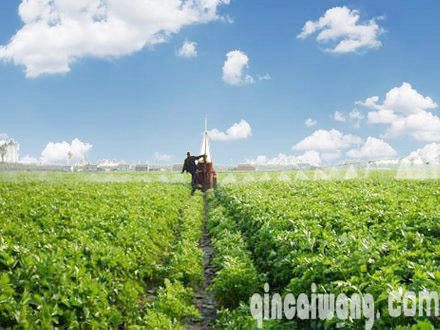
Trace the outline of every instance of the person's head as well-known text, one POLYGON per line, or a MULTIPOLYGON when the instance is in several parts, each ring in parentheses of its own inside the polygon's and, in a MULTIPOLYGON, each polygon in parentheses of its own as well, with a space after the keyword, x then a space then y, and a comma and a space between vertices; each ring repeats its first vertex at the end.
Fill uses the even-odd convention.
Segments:
POLYGON ((189 151, 186 153, 188 158, 189 157, 191 156, 189 151))

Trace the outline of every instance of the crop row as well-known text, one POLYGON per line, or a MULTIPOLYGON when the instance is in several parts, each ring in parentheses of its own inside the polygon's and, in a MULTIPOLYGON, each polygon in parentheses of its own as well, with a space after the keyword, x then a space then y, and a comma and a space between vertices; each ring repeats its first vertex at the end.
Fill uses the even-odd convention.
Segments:
MULTIPOLYGON (((224 239, 224 227, 228 230, 237 248, 241 246, 250 256, 248 270, 257 269, 256 281, 249 280, 248 284, 253 290, 255 283, 260 283, 260 294, 262 290, 262 283, 268 282, 272 291, 297 296, 301 293, 311 295, 311 284, 316 283, 318 292, 344 293, 348 296, 354 293, 371 294, 382 317, 374 322, 378 326, 387 327, 408 326, 417 321, 427 321, 439 327, 439 320, 424 316, 417 318, 391 318, 387 309, 388 294, 393 290, 420 292, 425 289, 440 292, 440 188, 437 181, 419 181, 368 179, 361 180, 325 182, 313 181, 289 183, 269 182, 225 186, 216 191, 211 213, 213 241, 224 239), (222 212, 222 221, 216 219, 216 212, 222 212)), ((235 301, 227 301, 226 307, 235 307, 248 302, 251 294, 246 297, 229 295, 235 301)), ((220 294, 228 286, 219 275, 214 285, 220 294)), ((319 321, 318 325, 334 327, 340 321, 334 319, 319 321)), ((228 260, 233 251, 217 249, 224 260, 228 260)), ((358 327, 360 323, 352 320, 346 320, 345 327, 358 327)), ((307 322, 296 320, 296 325, 317 326, 311 321, 307 322)), ((241 321, 248 322, 249 318, 243 314, 241 321)))
POLYGON ((202 203, 200 197, 188 198, 188 188, 183 185, 144 184, 140 183, 112 184, 61 182, 42 183, 38 182, 13 183, 5 182, 0 184, 0 327, 46 328, 59 327, 82 328, 86 326, 102 328, 126 327, 134 324, 152 328, 156 326, 175 328, 181 327, 180 320, 184 317, 198 315, 198 311, 191 303, 192 291, 190 287, 200 282, 203 276, 202 253, 198 247, 201 230, 202 203))

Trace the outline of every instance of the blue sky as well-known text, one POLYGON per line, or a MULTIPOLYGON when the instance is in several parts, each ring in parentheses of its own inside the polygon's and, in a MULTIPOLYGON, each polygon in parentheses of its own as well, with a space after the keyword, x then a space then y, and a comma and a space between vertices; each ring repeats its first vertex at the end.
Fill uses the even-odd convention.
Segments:
MULTIPOLYGON (((392 1, 313 1, 231 0, 214 7, 215 15, 180 24, 160 42, 145 41, 140 50, 132 50, 129 41, 112 44, 113 49, 101 55, 107 45, 86 40, 90 48, 85 55, 71 46, 67 51, 78 55, 68 64, 69 72, 46 72, 54 69, 52 55, 39 62, 37 71, 29 72, 33 53, 45 56, 44 48, 51 43, 35 30, 32 40, 24 39, 24 48, 13 48, 11 38, 25 26, 18 13, 19 1, 0 1, 0 110, 0 132, 20 142, 20 155, 40 158, 48 143, 70 142, 75 138, 93 146, 84 157, 93 162, 105 158, 146 162, 181 162, 187 150, 198 153, 206 112, 210 128, 219 130, 211 142, 214 161, 218 163, 238 163, 258 158, 264 162, 282 153, 291 159, 311 151, 319 153, 321 163, 340 161, 349 158, 367 158, 370 149, 373 158, 405 156, 427 145, 439 151, 440 133, 436 134, 440 91, 438 87, 440 39, 439 2, 435 0, 414 2, 392 1), (366 46, 342 53, 329 52, 347 35, 326 43, 315 40, 320 30, 303 39, 298 37, 307 21, 316 21, 331 9, 340 7, 360 15, 357 25, 376 24, 380 30, 373 39, 381 44, 372 47, 366 46), (242 63, 239 77, 251 76, 253 81, 229 85, 222 70, 229 52, 239 50, 247 59, 247 67, 242 63), (390 121, 373 122, 368 113, 391 110, 400 124, 396 126, 390 121), (197 57, 182 57, 175 54, 185 41, 196 42, 197 57), (249 125, 250 131, 228 134, 222 132, 243 120, 249 125), (369 107, 354 103, 377 95, 380 99, 369 107), (359 122, 349 119, 349 112, 356 108, 365 117, 359 122), (403 99, 386 102, 386 93, 394 89, 403 99), (334 120, 334 111, 341 111, 346 122, 334 120), (333 139, 336 145, 316 145, 325 138, 333 139), (304 123, 309 117, 317 122, 309 128, 304 123), (425 133, 424 119, 434 124, 425 133), (409 102, 408 109, 401 110, 402 102, 409 102), (365 146, 368 137, 376 138, 369 145, 365 146), (382 142, 394 149, 393 154, 382 142), (403 82, 409 83, 410 87, 404 88, 403 82), (260 80, 261 75, 271 79, 260 80)), ((74 36, 67 33, 62 42, 74 36)), ((64 24, 61 20, 51 24, 64 24)))

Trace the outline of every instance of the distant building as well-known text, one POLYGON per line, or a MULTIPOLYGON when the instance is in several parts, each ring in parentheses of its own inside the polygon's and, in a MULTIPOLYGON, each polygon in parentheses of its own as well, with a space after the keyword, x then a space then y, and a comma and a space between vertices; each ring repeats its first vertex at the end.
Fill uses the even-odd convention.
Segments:
MULTIPOLYGON (((386 159, 376 160, 372 162, 369 162, 369 164, 373 164, 377 166, 397 166, 404 160, 402 159, 396 158, 394 159, 386 159)), ((410 159, 409 161, 411 161, 410 159)))
POLYGON ((139 164, 135 165, 135 171, 149 171, 149 165, 147 164, 139 164))
POLYGON ((116 168, 117 171, 129 171, 131 170, 131 166, 128 164, 124 162, 122 162, 118 164, 116 168))
POLYGON ((426 161, 421 157, 411 157, 409 158, 412 164, 413 165, 417 166, 418 165, 422 165, 426 164, 426 161))
POLYGON ((224 165, 216 164, 215 167, 216 172, 219 172, 232 171, 236 170, 236 166, 234 165, 224 165))
POLYGON ((97 166, 99 170, 106 171, 106 172, 115 171, 117 170, 117 167, 121 164, 115 159, 111 160, 107 159, 105 159, 97 162, 97 166))
POLYGON ((359 165, 365 163, 360 160, 346 160, 342 162, 341 165, 345 166, 350 165, 359 165))
POLYGON ((256 169, 254 165, 248 164, 238 164, 237 166, 237 170, 240 171, 255 171, 256 169))
POLYGON ((10 141, 0 140, 0 162, 7 163, 17 163, 18 161, 18 157, 19 143, 16 142, 12 139, 8 140, 10 141))
POLYGON ((98 166, 93 164, 85 164, 87 165, 83 165, 82 168, 85 172, 97 172, 98 170, 98 166))
POLYGON ((162 167, 160 165, 156 165, 152 164, 149 167, 149 171, 162 171, 162 167))

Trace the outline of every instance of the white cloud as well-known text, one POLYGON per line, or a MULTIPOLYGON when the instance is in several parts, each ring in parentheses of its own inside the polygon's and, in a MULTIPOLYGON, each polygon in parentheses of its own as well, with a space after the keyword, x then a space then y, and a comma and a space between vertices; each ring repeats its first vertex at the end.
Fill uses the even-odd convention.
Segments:
POLYGON ((299 163, 306 163, 315 166, 319 166, 321 162, 320 154, 318 152, 314 151, 307 151, 303 154, 297 157, 299 163))
POLYGON ((379 101, 379 97, 377 96, 373 96, 368 98, 363 101, 359 101, 355 102, 355 104, 364 106, 370 108, 377 108, 377 102, 379 101))
POLYGON ((339 151, 350 147, 355 144, 359 144, 362 142, 362 138, 349 134, 344 134, 339 131, 334 129, 330 130, 324 130, 320 129, 322 130, 317 130, 311 135, 307 137, 293 146, 292 147, 293 150, 308 150, 321 151, 329 153, 334 153, 339 151))
POLYGON ((313 118, 309 118, 305 120, 305 126, 307 127, 311 127, 316 125, 317 123, 317 121, 312 119, 313 118))
POLYGON ((4 133, 0 133, 0 139, 5 140, 8 138, 8 134, 4 133))
POLYGON ((41 154, 40 160, 44 163, 65 163, 67 160, 67 155, 70 151, 72 155, 72 160, 84 160, 88 153, 93 147, 91 144, 82 142, 78 138, 74 138, 71 143, 65 141, 61 142, 49 142, 44 149, 41 154))
POLYGON ((368 98, 364 101, 358 101, 356 103, 378 111, 390 111, 397 114, 404 115, 408 115, 417 113, 428 110, 437 108, 438 105, 429 97, 421 94, 408 83, 404 81, 401 86, 393 88, 386 94, 384 102, 379 105, 379 97, 375 96, 368 98))
POLYGON ((213 129, 208 132, 209 137, 213 140, 227 141, 243 139, 246 139, 252 135, 252 131, 251 127, 247 121, 242 120, 238 123, 235 123, 224 132, 217 129, 213 129))
POLYGON ((359 128, 361 122, 364 118, 365 117, 362 112, 356 109, 353 109, 353 110, 349 112, 347 117, 344 113, 343 113, 339 111, 335 111, 332 116, 333 120, 340 122, 347 122, 348 119, 351 123, 353 123, 355 128, 359 128))
POLYGON ((268 163, 268 159, 267 156, 263 155, 258 155, 256 159, 254 160, 252 160, 246 159, 246 162, 250 164, 257 165, 265 165, 268 163))
POLYGON ((321 129, 316 131, 296 144, 292 146, 292 150, 299 151, 304 151, 304 154, 298 156, 292 155, 287 155, 280 153, 277 157, 270 159, 263 155, 258 156, 255 160, 246 160, 250 163, 264 165, 294 165, 300 163, 307 163, 311 165, 318 166, 323 162, 331 162, 339 159, 342 155, 343 151, 348 149, 363 142, 362 138, 349 134, 344 134, 335 129, 328 130, 321 129))
POLYGON ((349 114, 349 118, 356 121, 360 121, 360 120, 364 119, 364 117, 363 113, 356 109, 353 109, 349 114))
POLYGON ((347 121, 346 120, 345 116, 339 111, 335 111, 333 115, 333 119, 336 121, 343 122, 347 121))
POLYGON ((416 90, 412 88, 411 84, 404 82, 400 87, 396 87, 390 90, 386 95, 385 100, 380 108, 391 110, 397 113, 406 114, 412 114, 421 112, 427 110, 431 109, 435 109, 437 105, 430 97, 424 96, 420 94, 416 90))
POLYGON ((412 114, 406 117, 399 117, 395 119, 387 130, 385 134, 386 137, 395 137, 407 134, 417 140, 422 141, 431 142, 440 141, 440 117, 434 115, 430 112, 422 111, 416 114, 412 114))
POLYGON ((5 46, 0 46, 0 59, 12 61, 15 65, 24 65, 27 77, 36 77, 42 74, 66 73, 70 71, 71 64, 77 60, 85 57, 112 58, 131 54, 146 47, 165 42, 174 34, 179 32, 182 27, 193 24, 204 23, 221 19, 217 12, 219 6, 229 4, 230 0, 129 0, 78 0, 74 1, 62 0, 22 0, 18 11, 20 17, 24 24, 5 46))
POLYGON ((155 152, 153 156, 153 159, 160 162, 169 162, 173 160, 174 158, 174 156, 169 154, 159 153, 160 152, 155 152))
POLYGON ((297 37, 301 39, 305 39, 314 33, 319 31, 316 40, 322 43, 333 43, 332 48, 326 48, 327 51, 335 53, 345 53, 354 52, 361 49, 375 48, 379 48, 382 44, 378 37, 384 31, 377 23, 375 18, 363 23, 360 22, 360 14, 358 10, 352 10, 344 6, 345 7, 335 7, 327 10, 323 16, 316 21, 307 21, 304 26, 301 33, 297 37))
POLYGON ((421 158, 428 161, 432 161, 439 157, 440 155, 440 144, 438 143, 430 143, 421 148, 418 149, 410 154, 407 158, 421 158))
POLYGON ((267 80, 271 80, 271 75, 268 73, 263 74, 265 75, 259 75, 257 76, 258 80, 262 81, 267 80))
POLYGON ((367 113, 368 123, 373 124, 389 124, 396 120, 398 118, 397 116, 393 111, 384 109, 382 110, 374 111, 367 113))
POLYGON ((321 162, 320 154, 315 151, 307 151, 303 154, 298 156, 288 155, 281 153, 276 157, 269 159, 264 155, 260 155, 254 160, 246 160, 248 164, 259 165, 295 165, 307 163, 313 166, 319 166, 321 162))
POLYGON ((20 159, 21 164, 22 163, 39 163, 39 160, 36 158, 28 155, 26 155, 24 156, 20 159))
POLYGON ((254 78, 250 75, 244 72, 249 66, 248 64, 249 60, 248 56, 243 52, 239 50, 234 50, 227 53, 226 56, 227 58, 223 66, 223 80, 226 84, 238 86, 239 85, 251 84, 255 82, 254 78))
POLYGON ((360 111, 356 109, 354 109, 349 113, 349 117, 352 122, 354 122, 354 127, 359 129, 361 121, 365 118, 364 114, 360 111))
POLYGON ((197 57, 197 42, 185 41, 181 47, 178 50, 176 54, 177 56, 182 57, 188 58, 197 57))
POLYGON ((385 137, 395 137, 403 135, 408 135, 417 140, 432 142, 436 141, 440 141, 440 118, 429 111, 435 109, 438 105, 430 97, 420 94, 408 83, 405 82, 399 87, 392 88, 386 95, 383 103, 379 103, 379 96, 374 96, 369 98, 364 101, 358 101, 357 104, 364 106, 372 110, 368 114, 368 122, 374 124, 388 124, 387 129, 385 133, 385 137))
POLYGON ((352 149, 347 152, 346 155, 351 158, 372 159, 381 159, 391 157, 396 155, 396 151, 387 143, 384 140, 373 137, 368 137, 366 141, 357 149, 352 149))
POLYGON ((342 152, 339 150, 332 152, 324 152, 320 155, 323 161, 330 162, 335 160, 341 157, 342 152))

